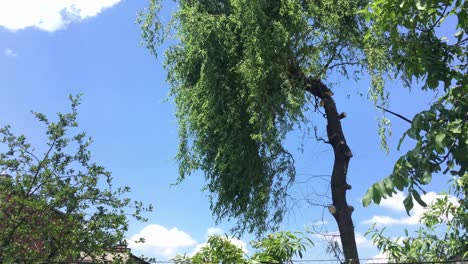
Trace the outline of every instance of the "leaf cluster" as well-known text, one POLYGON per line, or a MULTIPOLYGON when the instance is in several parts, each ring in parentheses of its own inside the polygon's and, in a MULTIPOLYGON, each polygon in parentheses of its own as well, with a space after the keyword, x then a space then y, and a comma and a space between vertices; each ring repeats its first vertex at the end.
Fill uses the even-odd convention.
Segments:
MULTIPOLYGON (((310 94, 305 91, 305 83, 298 71, 318 79, 324 78, 334 69, 347 76, 350 64, 358 67, 363 54, 358 47, 362 44, 364 20, 355 13, 364 6, 364 1, 319 1, 316 5, 305 1, 280 0, 268 1, 224 0, 210 1, 180 0, 179 9, 173 16, 173 31, 179 41, 166 51, 166 66, 172 94, 175 101, 179 126, 179 151, 177 157, 179 163, 180 181, 195 171, 202 170, 207 181, 206 190, 210 192, 212 210, 217 219, 238 219, 236 231, 262 233, 269 229, 274 229, 282 219, 286 208, 287 191, 295 176, 294 158, 283 145, 286 134, 306 121, 304 114, 315 102, 310 94)), ((152 45, 158 44, 152 36, 157 33, 150 26, 159 22, 151 11, 141 21, 154 20, 151 25, 142 24, 144 40, 152 45)))
POLYGON ((366 39, 371 39, 384 49, 390 52, 389 61, 389 70, 393 67, 396 75, 400 75, 407 84, 411 86, 411 80, 416 79, 423 83, 423 89, 431 89, 436 90, 442 83, 443 94, 429 109, 416 115, 411 122, 411 127, 402 137, 400 144, 406 136, 416 141, 416 145, 398 160, 391 175, 380 182, 373 185, 366 194, 363 200, 365 207, 371 202, 379 203, 381 199, 390 196, 398 190, 408 189, 408 196, 403 203, 408 213, 413 206, 413 197, 421 206, 426 206, 425 202, 421 200, 419 193, 425 191, 420 187, 429 183, 433 174, 438 172, 449 173, 456 177, 467 177, 467 125, 468 99, 467 95, 468 79, 466 73, 467 59, 466 55, 467 45, 466 31, 467 27, 466 15, 468 6, 464 1, 402 1, 398 3, 393 1, 377 0, 371 2, 364 13, 371 25, 366 35, 366 39), (451 42, 445 37, 439 37, 438 33, 444 22, 455 18, 459 21, 452 26, 444 24, 449 29, 455 32, 456 42, 451 42))
POLYGON ((292 258, 297 257, 301 258, 309 246, 313 246, 313 242, 306 236, 299 232, 282 231, 268 235, 261 240, 251 242, 252 246, 256 251, 249 259, 241 248, 234 244, 228 236, 223 236, 217 235, 209 237, 206 246, 202 247, 196 254, 190 257, 186 255, 179 255, 172 259, 177 263, 184 264, 227 263, 225 264, 238 263, 252 264, 269 263, 292 263, 292 258))
POLYGON ((134 209, 134 216, 139 220, 145 220, 140 214, 151 209, 151 207, 144 207, 142 203, 132 201, 124 196, 131 191, 128 187, 114 188, 112 184, 112 175, 103 167, 93 162, 89 148, 92 141, 85 133, 75 133, 77 126, 77 107, 80 103, 80 96, 70 97, 72 108, 70 113, 58 113, 58 120, 54 123, 43 114, 34 112, 35 117, 46 126, 47 145, 44 152, 40 154, 26 139, 25 135, 15 136, 8 125, 0 129, 0 142, 6 147, 6 151, 0 154, 0 170, 12 174, 13 178, 3 177, 0 183, 0 230, 0 262, 4 263, 78 260, 84 257, 99 259, 109 250, 124 242, 124 234, 128 228, 127 214, 129 209, 134 209))

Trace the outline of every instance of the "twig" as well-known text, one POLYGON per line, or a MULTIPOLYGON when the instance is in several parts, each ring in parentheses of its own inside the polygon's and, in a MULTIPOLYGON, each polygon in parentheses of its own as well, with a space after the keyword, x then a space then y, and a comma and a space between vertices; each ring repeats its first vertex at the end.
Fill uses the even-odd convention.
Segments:
POLYGON ((411 124, 412 122, 412 121, 405 117, 392 111, 391 111, 380 106, 375 106, 378 108, 384 111, 394 115, 411 124))

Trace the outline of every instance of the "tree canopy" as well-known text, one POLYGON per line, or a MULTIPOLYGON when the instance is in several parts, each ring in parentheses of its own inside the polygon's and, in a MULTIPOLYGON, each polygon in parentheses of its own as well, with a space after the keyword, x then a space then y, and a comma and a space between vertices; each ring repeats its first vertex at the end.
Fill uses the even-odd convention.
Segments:
POLYGON ((80 102, 80 97, 70 97, 72 108, 70 113, 58 113, 58 120, 54 123, 43 114, 34 112, 35 117, 46 127, 46 149, 42 154, 28 142, 24 135, 16 136, 8 125, 0 129, 0 141, 5 147, 6 151, 0 154, 0 170, 12 174, 11 178, 5 176, 0 179, 0 263, 29 263, 69 261, 78 261, 84 258, 99 259, 114 248, 125 243, 124 235, 128 227, 127 215, 132 214, 137 220, 144 220, 141 213, 152 208, 125 197, 130 191, 129 187, 113 187, 111 173, 101 166, 92 161, 92 155, 89 149, 92 140, 83 132, 77 132, 77 108, 80 102))
MULTIPOLYGON (((323 115, 327 121, 327 142, 333 147, 335 158, 331 179, 332 203, 329 208, 339 227, 345 258, 356 260, 357 256, 351 212, 346 200, 346 191, 352 187, 347 184, 346 176, 352 153, 346 142, 340 120, 347 115, 338 113, 327 79, 335 71, 345 77, 370 76, 370 96, 376 105, 385 109, 388 104, 388 90, 385 85, 387 79, 401 78, 407 87, 415 86, 435 90, 443 83, 443 96, 428 110, 417 115, 411 123, 411 129, 405 134, 417 140, 417 145, 398 161, 391 176, 373 186, 363 199, 365 206, 372 201, 378 203, 383 198, 407 187, 410 193, 404 204, 408 211, 412 208, 413 198, 424 205, 419 195, 420 186, 429 182, 432 174, 441 170, 443 164, 460 177, 466 177, 466 122, 466 3, 462 1, 350 1, 345 0, 301 1, 285 0, 265 1, 227 0, 210 1, 179 0, 179 7, 166 30, 157 15, 161 5, 160 1, 152 0, 149 9, 140 16, 143 37, 149 50, 155 55, 158 46, 168 34, 175 34, 178 41, 166 51, 166 69, 177 109, 180 143, 177 158, 180 170, 179 181, 197 170, 203 170, 207 183, 206 188, 211 195, 211 208, 217 219, 238 219, 237 231, 262 232, 275 228, 284 215, 287 192, 295 177, 294 158, 283 145, 286 134, 308 121, 304 114, 308 110, 324 111, 323 115), (458 19, 455 44, 439 36, 436 31, 445 20, 454 16, 458 19)), ((386 149, 385 132, 388 121, 382 119, 380 131, 386 149)))
POLYGON ((416 145, 398 160, 391 175, 370 188, 363 200, 363 204, 367 205, 372 201, 378 204, 382 198, 408 187, 408 196, 404 203, 408 212, 413 206, 413 198, 423 206, 427 205, 419 197, 421 186, 431 182, 432 175, 439 172, 448 173, 458 178, 466 178, 468 162, 467 153, 468 136, 466 132, 468 128, 468 97, 467 93, 468 79, 466 74, 467 62, 467 18, 468 4, 463 1, 406 1, 399 3, 388 1, 373 1, 369 6, 370 11, 366 13, 368 19, 372 24, 366 36, 375 39, 383 49, 390 53, 389 60, 392 70, 404 80, 407 86, 412 87, 422 84, 423 89, 440 90, 442 96, 432 104, 431 108, 416 115, 411 122, 411 126, 403 136, 400 142, 407 136, 416 141, 416 145), (413 80, 420 81, 414 84, 413 80))
POLYGON ((383 230, 371 230, 374 241, 380 249, 387 253, 392 261, 431 261, 444 260, 455 255, 467 257, 468 201, 467 147, 468 143, 468 108, 467 47, 468 43, 467 32, 468 4, 464 1, 408 1, 396 2, 381 0, 370 2, 366 17, 372 24, 366 36, 370 38, 375 38, 380 45, 391 54, 389 58, 395 74, 403 78, 407 86, 412 87, 419 85, 424 89, 437 91, 442 94, 428 109, 419 113, 412 119, 410 127, 400 140, 400 145, 406 136, 416 141, 414 147, 399 159, 390 175, 370 188, 363 199, 364 206, 373 202, 379 204, 381 199, 390 196, 397 191, 407 189, 407 196, 403 203, 408 213, 414 207, 414 201, 429 209, 421 219, 423 227, 418 230, 416 236, 410 236, 407 231, 404 237, 399 239, 400 244, 383 235, 383 230), (421 199, 420 192, 425 193, 424 186, 430 183, 434 174, 450 174, 447 178, 449 187, 446 193, 432 204, 427 204, 421 199))
MULTIPOLYGON (((180 145, 178 157, 181 180, 197 169, 204 170, 207 181, 206 189, 212 194, 212 210, 218 218, 235 218, 239 220, 239 228, 262 232, 273 227, 281 221, 285 208, 284 200, 288 188, 295 176, 294 159, 283 145, 285 135, 306 119, 304 114, 307 109, 319 106, 319 99, 307 91, 304 79, 320 80, 336 69, 347 75, 349 69, 347 65, 358 64, 362 51, 359 47, 363 33, 364 20, 354 14, 364 6, 364 1, 322 1, 316 5, 298 1, 240 1, 179 1, 180 8, 174 15, 174 22, 180 42, 170 47, 165 56, 171 89, 178 111, 180 145)), ((150 49, 155 53, 155 37, 160 26, 155 26, 154 8, 160 3, 153 1, 146 18, 142 20, 143 31, 150 49)))

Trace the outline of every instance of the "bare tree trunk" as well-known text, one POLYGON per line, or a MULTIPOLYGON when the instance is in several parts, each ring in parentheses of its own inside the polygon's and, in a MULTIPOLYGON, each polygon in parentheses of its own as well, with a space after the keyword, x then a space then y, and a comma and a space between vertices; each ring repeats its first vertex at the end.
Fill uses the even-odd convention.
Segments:
POLYGON ((351 187, 346 180, 349 162, 352 156, 352 152, 347 144, 341 125, 341 119, 347 115, 338 113, 335 102, 332 98, 333 94, 330 89, 319 80, 313 80, 302 75, 301 79, 306 83, 305 90, 321 100, 320 105, 324 107, 327 121, 327 132, 328 142, 333 148, 335 157, 331 179, 331 187, 333 204, 329 208, 330 213, 334 216, 339 229, 341 242, 346 263, 359 264, 359 259, 355 237, 354 226, 351 215, 354 209, 347 204, 346 193, 351 187))

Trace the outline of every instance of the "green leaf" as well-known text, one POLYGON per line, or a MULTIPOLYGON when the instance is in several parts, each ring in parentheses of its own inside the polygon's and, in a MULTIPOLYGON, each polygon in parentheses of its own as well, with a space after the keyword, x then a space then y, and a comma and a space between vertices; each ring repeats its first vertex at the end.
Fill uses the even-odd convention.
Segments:
POLYGON ((422 175, 421 182, 422 184, 426 184, 430 183, 432 179, 432 175, 431 171, 427 170, 425 170, 422 175))
POLYGON ((442 150, 446 147, 445 146, 443 142, 444 138, 445 140, 446 135, 444 134, 438 134, 435 139, 436 148, 440 150, 442 150))
POLYGON ((421 198, 419 194, 416 190, 412 190, 411 192, 416 201, 422 206, 425 207, 427 207, 427 205, 421 198))
POLYGON ((373 194, 372 199, 375 204, 380 204, 380 202, 382 198, 383 194, 380 189, 379 186, 380 181, 378 184, 374 184, 372 188, 373 190, 373 194))
POLYGON ((370 204, 372 200, 373 194, 373 188, 369 188, 362 199, 362 203, 364 207, 368 207, 370 204))
POLYGON ((407 216, 411 215, 409 213, 410 211, 413 207, 414 206, 413 203, 412 195, 410 194, 408 194, 408 195, 403 201, 404 206, 407 214, 409 215, 407 216))
POLYGON ((429 88, 433 89, 437 88, 439 84, 439 80, 433 76, 427 79, 427 84, 429 88))
POLYGON ((418 10, 425 10, 427 6, 426 1, 424 0, 417 0, 416 2, 416 6, 418 10))
POLYGON ((397 150, 400 150, 401 145, 405 138, 407 134, 406 131, 400 139, 397 147, 397 150))

